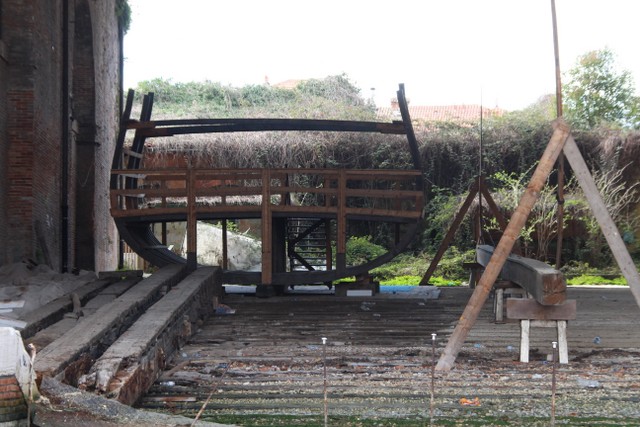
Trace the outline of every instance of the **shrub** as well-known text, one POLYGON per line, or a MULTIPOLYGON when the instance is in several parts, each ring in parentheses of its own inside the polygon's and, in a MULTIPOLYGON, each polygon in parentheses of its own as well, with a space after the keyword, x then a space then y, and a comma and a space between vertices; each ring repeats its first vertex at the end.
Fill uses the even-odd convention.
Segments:
POLYGON ((380 256, 386 253, 387 251, 384 247, 375 244, 371 242, 371 236, 365 236, 363 237, 350 237, 346 245, 346 260, 348 265, 358 265, 363 264, 380 256))

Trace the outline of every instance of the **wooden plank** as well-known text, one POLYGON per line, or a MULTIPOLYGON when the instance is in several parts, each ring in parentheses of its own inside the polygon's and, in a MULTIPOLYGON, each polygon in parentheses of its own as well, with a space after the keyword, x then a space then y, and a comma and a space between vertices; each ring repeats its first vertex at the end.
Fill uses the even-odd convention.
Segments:
POLYGON ((341 132, 367 132, 387 134, 405 134, 406 130, 404 124, 395 122, 389 123, 335 120, 297 119, 278 119, 260 118, 250 119, 203 119, 198 122, 194 119, 187 123, 183 120, 161 121, 154 121, 154 127, 137 126, 137 134, 143 137, 159 137, 188 134, 235 132, 280 131, 318 131, 341 132))
POLYGON ((536 320, 522 319, 520 322, 521 335, 520 342, 520 361, 524 363, 529 363, 529 354, 530 329, 533 327, 555 328, 557 331, 557 336, 559 351, 559 363, 564 364, 568 364, 568 344, 566 331, 567 327, 567 320, 536 320))
POLYGON ((20 308, 24 307, 25 301, 26 300, 3 300, 5 301, 0 301, 0 309, 9 309, 20 308))
POLYGON ((346 239, 347 227, 346 223, 347 219, 346 214, 346 179, 346 171, 340 171, 338 186, 337 209, 338 207, 337 216, 336 254, 336 262, 338 270, 346 268, 346 239))
MULTIPOLYGON (((402 120, 402 124, 405 128, 405 132, 409 143, 409 148, 412 158, 415 170, 422 170, 420 154, 418 145, 413 128, 408 106, 408 103, 406 99, 404 84, 400 84, 397 93, 397 98, 402 120)), ((418 188, 422 189, 422 179, 420 178, 416 180, 418 188)))
POLYGON ((640 275, 614 222, 609 213, 592 176, 572 136, 569 136, 564 148, 564 153, 588 201, 594 215, 603 233, 621 271, 626 280, 639 308, 640 306, 640 275))
POLYGON ((525 319, 520 322, 521 335, 520 340, 520 362, 527 363, 529 362, 529 355, 530 325, 530 320, 525 319))
POLYGON ((116 279, 121 280, 127 278, 143 278, 143 270, 122 270, 120 271, 102 271, 98 272, 98 279, 116 279))
POLYGON ((544 185, 563 146, 569 135, 569 128, 561 118, 554 122, 554 132, 535 170, 530 182, 513 214, 509 223, 501 238, 495 251, 469 301, 436 366, 438 371, 448 371, 452 368, 456 358, 471 328, 477 319, 481 309, 490 293, 491 289, 529 216, 530 212, 538 198, 541 190, 544 185))
MULTIPOLYGON (((562 273, 550 266, 540 261, 512 254, 507 257, 499 275, 503 279, 514 283, 526 290, 534 298, 540 303, 544 305, 550 305, 559 304, 566 300, 566 282, 562 273)), ((487 266, 494 252, 494 247, 487 245, 479 245, 476 249, 477 260, 482 266, 487 266)))
POLYGON ((75 362, 87 357, 96 358, 100 356, 99 352, 110 345, 116 338, 112 333, 128 326, 148 307, 160 298, 162 290, 176 284, 183 276, 183 265, 170 265, 159 270, 148 278, 143 280, 110 303, 101 307, 93 314, 88 316, 60 338, 41 350, 36 358, 35 369, 39 377, 46 376, 54 377, 62 373, 75 362))
POLYGON ((564 303, 556 305, 542 305, 533 299, 527 298, 507 298, 507 318, 512 319, 547 320, 575 320, 577 311, 576 300, 566 300, 564 303))
MULTIPOLYGON (((21 331, 22 337, 26 339, 34 335, 40 330, 47 327, 63 318, 64 314, 71 311, 73 304, 70 294, 66 294, 34 310, 24 314, 20 319, 26 322, 27 326, 21 331)), ((103 280, 95 280, 87 283, 78 288, 74 291, 83 303, 95 296, 112 283, 113 279, 105 279, 103 280)))
POLYGON ((561 321, 557 321, 557 333, 559 349, 558 348, 559 354, 559 363, 564 364, 569 364, 568 355, 568 351, 567 328, 567 321, 563 320, 559 320, 561 321))
MULTIPOLYGON (((122 150, 123 148, 127 130, 126 124, 130 118, 134 97, 134 91, 130 89, 127 95, 126 101, 120 121, 120 126, 114 150, 114 154, 112 162, 112 170, 122 167, 122 150)), ((111 174, 110 188, 115 190, 118 186, 118 176, 111 174)))
POLYGON ((189 338, 193 330, 187 323, 193 323, 213 313, 213 297, 216 283, 221 286, 221 272, 219 268, 205 267, 196 270, 176 285, 160 300, 148 309, 138 320, 111 345, 92 367, 90 373, 82 379, 82 385, 103 393, 107 392, 122 403, 132 405, 149 388, 160 374, 160 363, 155 363, 160 358, 169 359, 174 351, 189 338))
POLYGON ((197 266, 197 217, 196 212, 197 208, 195 194, 195 174, 192 168, 188 168, 187 195, 187 252, 186 250, 187 268, 190 271, 194 271, 197 266))
POLYGON ((22 329, 27 326, 27 323, 23 321, 3 316, 0 315, 0 326, 5 327, 11 327, 17 329, 22 329))
POLYGON ((270 200, 271 196, 270 192, 271 172, 268 168, 262 171, 262 191, 261 232, 262 259, 261 272, 261 284, 266 285, 272 283, 273 268, 272 241, 272 230, 273 224, 271 204, 270 200))

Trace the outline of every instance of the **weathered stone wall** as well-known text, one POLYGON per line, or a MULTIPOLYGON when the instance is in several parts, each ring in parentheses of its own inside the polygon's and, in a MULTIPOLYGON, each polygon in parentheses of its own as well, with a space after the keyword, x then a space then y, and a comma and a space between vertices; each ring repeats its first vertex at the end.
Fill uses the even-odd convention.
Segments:
POLYGON ((95 181, 94 202, 95 209, 94 216, 94 226, 95 270, 114 270, 117 266, 117 234, 114 222, 110 214, 109 191, 110 172, 113 153, 117 134, 119 119, 119 110, 118 103, 120 86, 119 73, 120 56, 117 19, 115 12, 115 0, 91 2, 92 14, 95 18, 93 27, 94 55, 96 103, 95 107, 96 121, 95 181))
POLYGON ((118 119, 119 67, 119 42, 115 0, 90 1, 86 0, 1 0, 0 21, 0 228, 0 260, 0 264, 31 258, 57 269, 81 268, 99 270, 116 268, 116 238, 115 227, 109 215, 108 194, 109 169, 118 119), (65 70, 65 52, 68 52, 68 66, 65 70))

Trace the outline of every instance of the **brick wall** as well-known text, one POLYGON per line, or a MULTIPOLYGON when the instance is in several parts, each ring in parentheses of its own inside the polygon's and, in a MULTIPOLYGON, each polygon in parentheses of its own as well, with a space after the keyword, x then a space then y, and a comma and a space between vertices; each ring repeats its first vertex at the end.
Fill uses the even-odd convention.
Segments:
POLYGON ((99 270, 116 268, 115 228, 109 215, 108 194, 109 167, 114 146, 118 115, 118 73, 119 55, 115 0, 92 1, 86 0, 69 0, 69 74, 70 103, 77 118, 75 123, 70 120, 70 112, 63 112, 63 10, 64 0, 2 0, 0 56, 0 240, 7 243, 0 245, 0 264, 19 261, 27 256, 56 269, 62 268, 62 223, 68 223, 68 269, 74 268, 80 261, 81 267, 99 270), (64 120, 79 133, 70 132, 68 148, 68 185, 62 188, 63 165, 64 120), (95 254, 82 250, 86 257, 76 259, 75 244, 76 232, 84 239, 83 249, 96 247, 95 254), (79 37, 74 37, 75 8, 82 11, 78 25, 82 26, 79 37), (69 205, 69 220, 64 222, 62 215, 64 203, 69 205), (78 200, 76 189, 86 182, 87 188, 78 200), (77 94, 73 93, 73 82, 77 85, 77 94), (76 68, 72 62, 79 58, 76 68), (90 145, 79 148, 86 141, 90 145))
POLYGON ((0 423, 7 423, 13 421, 26 419, 28 415, 26 410, 28 410, 24 396, 17 379, 14 375, 0 375, 0 423))
MULTIPOLYGON (((0 101, 0 183, 7 183, 7 150, 8 144, 4 143, 7 139, 7 102, 0 101)), ((8 75, 8 63, 6 57, 6 47, 2 37, 3 15, 1 10, 2 6, 0 3, 0 94, 6 94, 8 89, 7 85, 8 75)), ((0 184, 0 242, 7 242, 7 191, 8 189, 6 185, 0 184)), ((0 265, 4 263, 5 255, 4 250, 0 247, 0 265)))
POLYGON ((5 242, 11 242, 11 245, 1 245, 0 250, 4 251, 3 262, 14 262, 16 257, 14 253, 23 253, 31 244, 31 230, 30 226, 32 209, 31 198, 31 174, 21 170, 21 165, 31 165, 33 156, 32 150, 33 96, 32 84, 33 74, 33 66, 29 67, 29 52, 31 48, 30 38, 31 28, 26 18, 30 12, 30 4, 19 5, 13 0, 3 0, 2 24, 3 40, 6 55, 4 105, 6 117, 4 137, 6 142, 2 144, 4 148, 5 162, 3 189, 5 200, 5 242), (22 13, 10 21, 6 18, 10 13, 17 10, 22 13), (17 31, 21 26, 24 31, 24 38, 17 37, 17 31), (18 73, 22 76, 21 80, 15 77, 18 73))

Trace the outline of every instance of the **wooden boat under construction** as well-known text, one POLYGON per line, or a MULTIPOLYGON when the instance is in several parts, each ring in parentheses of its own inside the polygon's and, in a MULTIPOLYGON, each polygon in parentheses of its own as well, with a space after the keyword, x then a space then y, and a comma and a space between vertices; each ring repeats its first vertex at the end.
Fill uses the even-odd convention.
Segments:
POLYGON ((331 282, 338 279, 361 275, 389 261, 407 247, 414 237, 422 217, 424 201, 419 153, 409 114, 403 86, 397 92, 402 121, 385 122, 297 119, 219 119, 151 120, 153 93, 145 95, 139 120, 130 119, 134 95, 133 91, 129 91, 113 160, 110 196, 112 214, 122 239, 136 252, 150 263, 159 267, 174 263, 186 263, 192 270, 197 264, 197 220, 216 220, 222 223, 223 277, 224 283, 275 285, 293 285, 331 282), (143 160, 146 140, 153 138, 169 138, 176 135, 265 131, 272 132, 298 131, 303 132, 351 132, 405 135, 414 169, 280 168, 247 169, 180 167, 144 167, 143 160), (261 224, 261 271, 229 270, 226 265, 227 221, 239 219, 259 219, 261 224), (394 245, 383 255, 359 265, 347 265, 346 244, 355 225, 363 223, 386 224, 394 234, 394 245), (187 222, 186 258, 174 253, 153 233, 152 224, 187 222), (130 131, 134 133, 132 145, 125 147, 126 135, 130 131), (303 195, 305 203, 293 203, 303 195))

